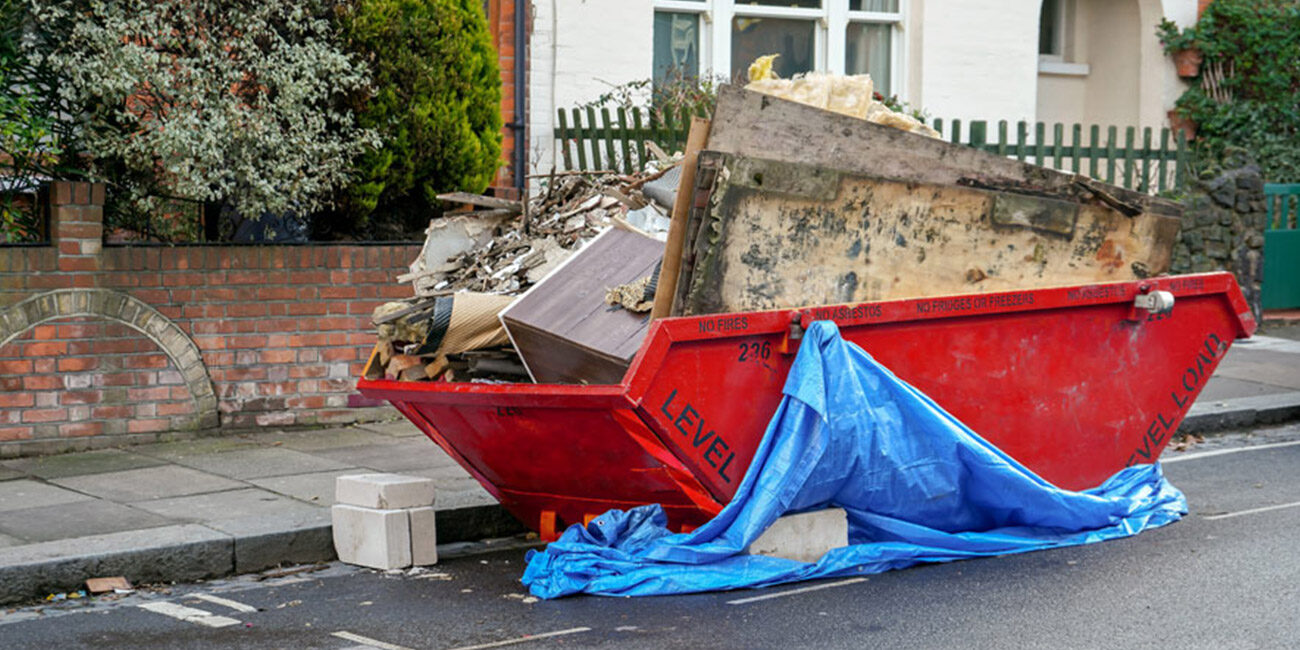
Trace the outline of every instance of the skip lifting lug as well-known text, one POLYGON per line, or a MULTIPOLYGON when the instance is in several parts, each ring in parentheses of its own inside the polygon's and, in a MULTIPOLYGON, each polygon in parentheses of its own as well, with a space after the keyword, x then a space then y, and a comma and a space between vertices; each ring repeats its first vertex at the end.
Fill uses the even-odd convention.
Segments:
POLYGON ((778 350, 782 354, 794 354, 797 350, 798 345, 804 334, 804 329, 801 323, 802 319, 802 313, 795 312, 792 316, 786 333, 782 340, 778 350))
POLYGON ((1139 286, 1137 295, 1135 296, 1128 320, 1139 321, 1150 320, 1154 317, 1161 317, 1172 312, 1175 302, 1175 296, 1170 291, 1156 290, 1153 284, 1145 283, 1139 286))

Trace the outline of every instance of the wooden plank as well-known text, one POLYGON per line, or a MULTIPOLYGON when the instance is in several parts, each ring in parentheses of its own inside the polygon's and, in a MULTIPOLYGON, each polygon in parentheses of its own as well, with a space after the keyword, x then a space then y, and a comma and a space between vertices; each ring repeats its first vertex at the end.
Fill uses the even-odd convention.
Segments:
POLYGON ((631 174, 640 170, 633 160, 630 142, 633 136, 629 133, 627 119, 627 113, 625 107, 620 106, 617 110, 617 116, 621 137, 620 136, 623 160, 622 169, 625 174, 631 174))
POLYGON ((643 129, 641 110, 639 107, 632 107, 632 121, 635 132, 635 145, 638 156, 638 168, 644 168, 648 162, 648 158, 645 141, 646 139, 646 134, 643 129))
POLYGON ((961 144, 962 126, 962 122, 959 118, 952 121, 952 130, 950 134, 951 142, 954 144, 961 144))
POLYGON ((1089 163, 1089 170, 1088 175, 1092 178, 1100 180, 1098 166, 1100 139, 1100 130, 1099 126, 1094 124, 1090 128, 1089 163))
POLYGON ((1042 122, 1036 122, 1035 127, 1034 162, 1039 166, 1046 167, 1045 158, 1045 124, 1042 122))
POLYGON ((1116 173, 1117 153, 1116 143, 1117 137, 1117 127, 1112 125, 1107 128, 1107 141, 1106 158, 1107 172, 1105 182, 1115 184, 1116 173))
POLYGON ((986 148, 987 134, 987 122, 982 120, 971 121, 969 132, 970 138, 969 145, 978 148, 982 150, 986 148))
POLYGON ((565 169, 572 169, 573 165, 570 152, 570 140, 573 137, 568 128, 566 115, 564 109, 557 109, 557 139, 560 143, 560 150, 565 169))
POLYGON ((1141 168, 1141 177, 1138 191, 1145 193, 1150 191, 1151 180, 1150 176, 1151 172, 1152 144, 1152 131, 1150 127, 1143 128, 1143 146, 1141 158, 1142 163, 1141 168))
POLYGON ((519 201, 462 192, 451 192, 437 195, 439 200, 497 209, 512 210, 517 213, 522 210, 522 203, 519 201))
MULTIPOLYGON (((1048 170, 971 147, 955 146, 950 143, 724 84, 720 89, 707 150, 782 161, 813 164, 837 170, 866 173, 875 177, 943 185, 964 185, 994 189, 1011 188, 1091 200, 1092 194, 1076 187, 1073 174, 1048 170)), ((1172 202, 1113 187, 1110 191, 1119 200, 1141 207, 1143 211, 1163 215, 1181 215, 1181 208, 1172 202)), ((1025 127, 1022 121, 1017 127, 1022 136, 1016 156, 1022 158, 1025 127)))
POLYGON ((692 120, 683 157, 681 178, 671 215, 671 220, 651 315, 652 320, 665 317, 671 314, 679 277, 686 232, 686 224, 695 186, 698 155, 708 141, 711 125, 709 120, 697 117, 692 120))
POLYGON ((1080 173, 1082 148, 1082 125, 1076 122, 1072 128, 1072 145, 1071 149, 1072 161, 1072 172, 1077 174, 1080 173))
POLYGON ((1169 152, 1168 146, 1170 132, 1168 128, 1161 128, 1160 143, 1158 166, 1158 181, 1157 185, 1158 191, 1162 193, 1166 191, 1168 186, 1167 169, 1167 159, 1169 152))
POLYGON ((1135 127, 1130 126, 1125 128, 1125 148, 1123 153, 1124 163, 1124 181, 1123 185, 1125 188, 1134 189, 1135 185, 1136 162, 1135 158, 1136 152, 1135 131, 1135 127))
POLYGON ((584 130, 581 125, 582 122, 580 110, 576 108, 572 109, 572 115, 576 137, 576 153, 579 169, 589 169, 587 158, 585 151, 585 144, 588 138, 588 134, 584 130))
POLYGON ((1065 169, 1065 163, 1063 159, 1064 145, 1063 147, 1064 133, 1064 127, 1060 122, 1054 124, 1053 129, 1053 138, 1052 149, 1053 167, 1056 169, 1065 169))
POLYGON ((1006 120, 1000 120, 998 124, 998 142, 996 151, 997 155, 1003 157, 1007 155, 1008 124, 1006 120))
POLYGON ((814 166, 705 152, 699 174, 716 178, 708 198, 697 196, 695 204, 708 207, 697 228, 694 266, 678 280, 687 292, 673 313, 683 315, 749 311, 1132 280, 1168 269, 1179 220, 1142 214, 1130 217, 1107 206, 1068 199, 956 185, 921 184, 814 166))
POLYGON ((600 147, 600 135, 594 107, 588 106, 585 112, 588 136, 587 140, 590 144, 592 165, 595 168, 607 167, 608 168, 613 168, 609 161, 602 161, 600 147))
POLYGON ((1028 127, 1026 122, 1022 120, 1017 123, 1017 136, 1016 149, 1015 153, 1018 160, 1023 162, 1026 158, 1026 144, 1028 137, 1028 127))
POLYGON ((602 134, 605 144, 607 166, 612 169, 623 169, 623 165, 618 162, 617 157, 612 126, 612 120, 608 108, 602 108, 600 114, 602 125, 602 134))

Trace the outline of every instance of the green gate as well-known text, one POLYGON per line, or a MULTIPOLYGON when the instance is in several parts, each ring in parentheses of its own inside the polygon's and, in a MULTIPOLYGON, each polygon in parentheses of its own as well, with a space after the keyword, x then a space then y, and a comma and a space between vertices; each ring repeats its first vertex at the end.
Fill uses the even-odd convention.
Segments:
POLYGON ((1265 224, 1262 293, 1261 300, 1263 309, 1286 309, 1300 307, 1300 228, 1297 223, 1300 218, 1300 184, 1265 184, 1265 198, 1267 209, 1267 219, 1265 224))

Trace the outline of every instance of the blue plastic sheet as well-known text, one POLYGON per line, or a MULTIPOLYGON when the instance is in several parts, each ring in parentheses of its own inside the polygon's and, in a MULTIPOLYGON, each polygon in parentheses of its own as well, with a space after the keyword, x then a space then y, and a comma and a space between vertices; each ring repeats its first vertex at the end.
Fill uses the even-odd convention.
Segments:
POLYGON ((1000 451, 851 343, 844 341, 833 323, 822 320, 808 328, 784 390, 785 395, 733 500, 713 519, 689 534, 671 534, 659 505, 609 511, 586 526, 573 525, 543 551, 530 551, 523 581, 535 597, 552 598, 578 593, 616 596, 673 594, 765 586, 810 579, 876 573, 924 562, 940 562, 1097 542, 1131 535, 1178 520, 1187 511, 1184 496, 1164 478, 1157 464, 1128 467, 1093 489, 1075 493, 1055 487, 1000 451), (828 552, 816 564, 745 554, 745 549, 780 515, 830 506, 846 509, 851 545, 828 552))

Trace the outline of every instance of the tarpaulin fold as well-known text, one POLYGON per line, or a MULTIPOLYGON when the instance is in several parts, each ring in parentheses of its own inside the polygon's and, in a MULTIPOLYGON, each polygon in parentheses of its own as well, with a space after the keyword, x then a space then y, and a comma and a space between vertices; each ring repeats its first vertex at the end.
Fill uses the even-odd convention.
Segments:
POLYGON ((783 398, 732 501, 715 518, 690 533, 672 534, 658 504, 606 512, 586 526, 573 525, 543 551, 530 551, 523 581, 535 597, 552 598, 577 593, 618 596, 671 594, 765 586, 808 579, 869 574, 913 565, 1090 543, 1127 536, 1178 520, 1186 511, 1185 497, 1164 478, 1157 464, 1127 467, 1096 488, 1077 492, 1054 487, 993 446, 853 344, 842 339, 833 321, 817 321, 808 328, 785 386, 783 398), (851 545, 831 551, 814 564, 745 554, 747 547, 782 514, 833 506, 846 509, 851 545))

